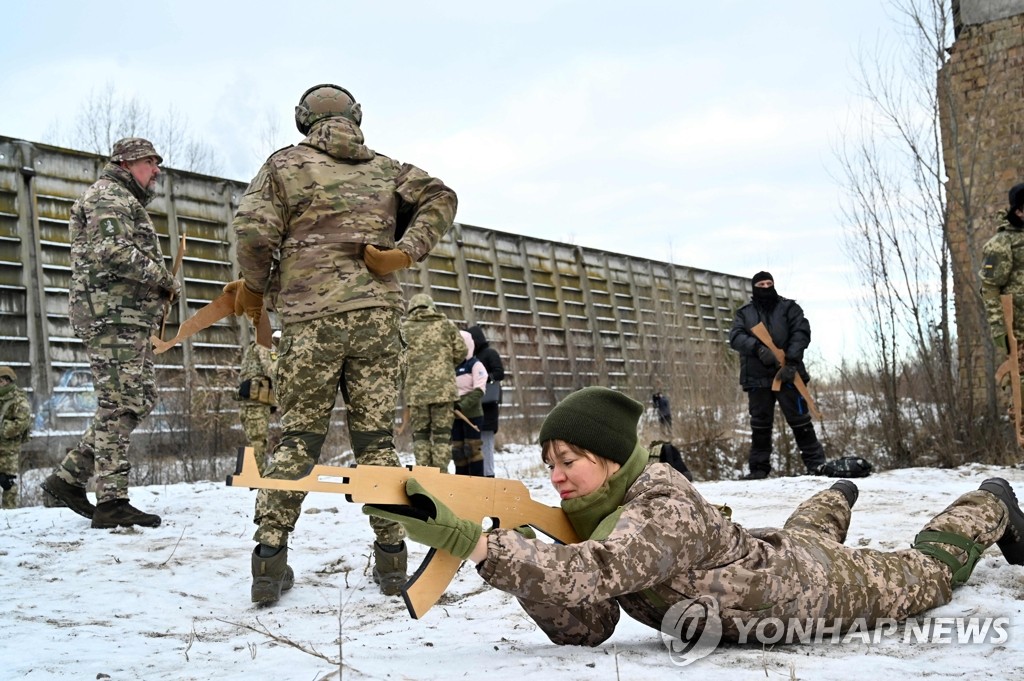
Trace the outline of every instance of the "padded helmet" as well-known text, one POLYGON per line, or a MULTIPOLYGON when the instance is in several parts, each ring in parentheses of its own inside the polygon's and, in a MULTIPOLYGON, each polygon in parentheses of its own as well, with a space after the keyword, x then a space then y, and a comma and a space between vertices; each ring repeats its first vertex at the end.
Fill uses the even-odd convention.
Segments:
POLYGON ((7 366, 0 366, 0 377, 5 377, 9 379, 13 382, 16 381, 16 375, 14 371, 11 367, 7 366))
POLYGON ((307 135, 315 123, 321 120, 332 117, 345 117, 357 125, 361 124, 361 107, 350 92, 339 86, 331 84, 321 84, 312 87, 303 93, 299 103, 295 108, 295 117, 296 125, 300 133, 307 135))

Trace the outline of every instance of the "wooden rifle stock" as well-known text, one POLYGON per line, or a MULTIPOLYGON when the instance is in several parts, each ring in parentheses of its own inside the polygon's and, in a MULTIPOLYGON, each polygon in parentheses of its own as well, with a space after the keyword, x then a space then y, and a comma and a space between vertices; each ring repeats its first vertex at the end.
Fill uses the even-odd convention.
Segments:
MULTIPOLYGON (((451 509, 457 516, 475 521, 491 518, 496 527, 509 528, 530 525, 546 535, 563 543, 577 543, 578 538, 562 509, 534 501, 522 481, 446 474, 438 468, 423 466, 400 467, 367 465, 346 467, 314 465, 307 475, 296 480, 266 478, 259 474, 252 447, 244 447, 239 455, 235 474, 227 477, 227 486, 311 492, 326 492, 346 495, 346 500, 353 503, 410 505, 405 490, 406 481, 413 477, 429 492, 451 509)), ((411 618, 419 619, 436 603, 461 566, 462 559, 432 548, 401 591, 411 618)))
MULTIPOLYGON (((225 318, 234 314, 234 307, 235 295, 229 292, 224 292, 199 310, 179 326, 178 331, 174 338, 165 341, 154 335, 150 339, 154 347, 154 354, 161 354, 172 348, 179 343, 225 318)), ((272 343, 270 322, 265 304, 256 331, 256 337, 257 343, 269 349, 272 343)))
POLYGON ((457 418, 463 421, 471 427, 475 432, 480 432, 480 428, 471 421, 462 411, 458 409, 453 409, 454 413, 457 418))
MULTIPOLYGON (((785 366, 785 353, 775 345, 771 336, 763 322, 759 322, 750 329, 751 333, 773 353, 781 366, 785 366)), ((795 387, 807 403, 811 415, 820 420, 822 417, 805 383, 798 372, 793 381, 795 387)), ((772 383, 772 390, 778 392, 781 388, 781 380, 777 374, 772 383)))
POLYGON ((998 384, 1006 374, 1009 374, 1017 442, 1019 446, 1024 446, 1024 432, 1022 432, 1022 397, 1018 348, 1018 341, 1015 336, 1013 322, 1014 315, 1013 296, 1009 294, 1000 295, 1000 301, 1003 313, 1009 354, 1007 358, 996 370, 995 379, 998 384))

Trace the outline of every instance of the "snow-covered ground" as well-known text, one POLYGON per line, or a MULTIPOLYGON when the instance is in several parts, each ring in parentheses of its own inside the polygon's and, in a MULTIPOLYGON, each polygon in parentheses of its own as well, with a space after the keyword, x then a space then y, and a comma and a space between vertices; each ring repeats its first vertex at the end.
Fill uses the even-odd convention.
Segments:
MULTIPOLYGON (((684 669, 673 664, 659 634, 624 617, 612 639, 596 649, 553 646, 509 597, 486 586, 471 567, 465 564, 440 603, 421 620, 410 620, 401 599, 381 596, 368 573, 371 534, 360 509, 337 494, 310 494, 289 550, 297 581, 276 606, 260 610, 249 603, 253 492, 211 482, 131 489, 133 504, 164 516, 157 529, 98 531, 68 509, 26 508, 0 513, 0 594, 0 679, 226 680, 411 679, 465 678, 521 681, 525 678, 629 680, 691 674, 700 679, 842 679, 967 678, 1024 679, 1024 567, 1008 566, 995 546, 984 555, 969 583, 958 590, 952 603, 928 614, 934 617, 1007 617, 1006 641, 985 643, 903 642, 900 636, 833 644, 723 647, 684 669)), ((994 474, 1008 478, 1024 498, 1024 470, 971 466, 953 470, 913 469, 881 473, 859 481, 861 492, 847 544, 885 549, 905 548, 924 522, 951 500, 994 474)), ((735 520, 749 527, 779 525, 801 500, 832 483, 825 478, 796 477, 754 482, 696 482, 707 499, 732 506, 735 520)), ((524 478, 534 497, 552 505, 558 503, 540 467, 537 447, 514 447, 498 454, 498 475, 524 478)), ((418 562, 425 550, 414 545, 411 560, 418 562)))

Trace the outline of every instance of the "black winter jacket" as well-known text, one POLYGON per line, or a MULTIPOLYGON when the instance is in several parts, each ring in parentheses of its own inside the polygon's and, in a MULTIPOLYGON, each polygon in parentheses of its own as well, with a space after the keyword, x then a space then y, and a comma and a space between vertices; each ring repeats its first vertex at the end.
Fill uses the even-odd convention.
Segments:
MULTIPOLYGON (((489 345, 480 326, 473 326, 467 329, 475 344, 474 355, 484 366, 488 373, 488 383, 501 381, 505 375, 502 361, 498 352, 489 345)), ((494 432, 498 431, 499 404, 495 403, 483 404, 484 414, 481 430, 494 432)))
POLYGON ((760 321, 764 322, 776 346, 784 352, 788 363, 796 363, 799 373, 806 383, 811 380, 803 363, 803 353, 810 343, 811 337, 810 325, 804 316, 802 308, 794 301, 780 296, 774 308, 769 313, 759 308, 751 301, 737 310, 729 336, 730 346, 740 354, 740 383, 745 391, 757 388, 770 388, 775 372, 760 361, 756 351, 762 344, 749 330, 760 321))

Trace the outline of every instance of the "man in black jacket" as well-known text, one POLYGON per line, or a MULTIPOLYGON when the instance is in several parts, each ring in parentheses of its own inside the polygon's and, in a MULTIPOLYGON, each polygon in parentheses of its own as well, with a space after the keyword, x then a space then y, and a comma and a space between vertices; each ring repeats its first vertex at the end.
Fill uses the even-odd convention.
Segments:
POLYGON ((752 300, 737 311, 729 337, 730 346, 740 354, 740 382, 748 397, 752 436, 749 458, 749 473, 742 479, 753 480, 767 478, 771 470, 772 436, 775 406, 777 400, 793 433, 808 473, 817 475, 825 461, 824 450, 816 435, 807 404, 792 383, 798 372, 805 383, 811 381, 801 358, 811 339, 810 325, 796 301, 779 296, 775 289, 772 274, 762 271, 752 277, 752 300), (763 322, 776 346, 785 353, 785 366, 781 367, 773 353, 750 332, 758 322, 763 322), (771 384, 781 368, 782 389, 777 393, 772 391, 771 384))

